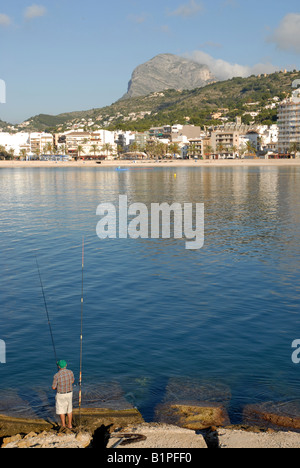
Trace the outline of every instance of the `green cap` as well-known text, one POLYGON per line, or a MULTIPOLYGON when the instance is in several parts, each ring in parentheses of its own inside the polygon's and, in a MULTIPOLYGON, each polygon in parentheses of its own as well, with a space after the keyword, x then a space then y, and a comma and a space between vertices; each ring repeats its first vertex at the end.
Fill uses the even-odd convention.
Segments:
POLYGON ((61 360, 57 362, 58 367, 62 369, 66 368, 67 366, 67 362, 65 360, 61 360))

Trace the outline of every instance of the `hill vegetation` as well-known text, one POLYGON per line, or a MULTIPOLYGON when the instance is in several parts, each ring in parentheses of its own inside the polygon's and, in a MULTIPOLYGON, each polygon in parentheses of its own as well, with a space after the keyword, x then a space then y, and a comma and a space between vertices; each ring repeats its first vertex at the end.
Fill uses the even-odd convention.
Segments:
POLYGON ((152 93, 146 96, 120 100, 110 106, 84 111, 66 113, 55 116, 41 114, 28 120, 25 131, 43 131, 62 132, 71 128, 75 123, 86 129, 106 128, 110 130, 121 130, 144 131, 154 126, 159 126, 169 124, 192 124, 202 126, 218 125, 223 121, 216 119, 210 114, 221 109, 224 117, 233 122, 236 116, 242 116, 243 123, 247 123, 253 119, 250 115, 250 111, 256 111, 255 122, 269 125, 277 121, 277 109, 268 105, 273 98, 277 96, 280 101, 291 94, 292 90, 291 85, 294 80, 300 78, 300 71, 283 73, 279 72, 268 75, 252 76, 245 78, 235 78, 225 81, 212 83, 202 88, 197 88, 193 90, 170 90, 152 93))

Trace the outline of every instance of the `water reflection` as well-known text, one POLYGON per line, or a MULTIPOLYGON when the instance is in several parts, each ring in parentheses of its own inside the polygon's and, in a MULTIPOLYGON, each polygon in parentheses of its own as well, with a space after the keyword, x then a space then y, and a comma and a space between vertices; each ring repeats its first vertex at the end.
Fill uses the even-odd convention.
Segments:
POLYGON ((164 168, 118 172, 101 168, 92 169, 0 170, 1 219, 0 224, 2 246, 0 264, 2 274, 0 336, 7 344, 7 366, 0 366, 2 392, 17 392, 20 403, 31 400, 35 408, 34 388, 38 388, 42 407, 47 405, 48 386, 52 383, 53 365, 47 325, 44 314, 34 254, 38 253, 58 351, 70 361, 70 367, 78 374, 81 279, 81 243, 83 235, 86 243, 84 377, 90 395, 98 395, 105 382, 116 381, 126 396, 146 410, 166 397, 172 383, 191 378, 198 382, 208 381, 221 382, 231 391, 233 408, 240 408, 242 403, 284 396, 292 399, 300 388, 289 353, 292 341, 298 337, 300 296, 299 275, 300 171, 297 167, 212 168, 179 168, 174 179, 174 169, 164 168), (133 239, 100 240, 96 235, 96 206, 104 202, 118 203, 120 194, 127 194, 129 203, 141 202, 150 208, 151 203, 205 203, 205 245, 200 251, 186 251, 184 240, 164 239, 133 239), (27 395, 18 392, 25 382, 27 395))

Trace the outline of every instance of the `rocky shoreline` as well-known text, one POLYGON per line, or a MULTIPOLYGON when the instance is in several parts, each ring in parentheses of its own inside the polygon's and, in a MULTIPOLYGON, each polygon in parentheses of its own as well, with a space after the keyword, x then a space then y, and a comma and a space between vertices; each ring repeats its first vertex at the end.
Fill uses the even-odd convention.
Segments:
POLYGON ((271 402, 258 405, 248 405, 244 411, 245 424, 239 425, 231 425, 226 409, 222 404, 215 403, 183 402, 172 402, 157 406, 156 411, 156 422, 146 423, 139 411, 135 408, 119 410, 95 408, 85 408, 81 410, 80 423, 78 410, 74 410, 74 431, 59 428, 55 422, 35 419, 17 418, 0 415, 0 446, 5 449, 14 448, 88 448, 107 449, 180 448, 184 449, 219 448, 300 448, 300 414, 296 402, 277 405, 271 402))
MULTIPOLYGON (((172 377, 168 380, 162 396, 152 409, 151 414, 144 418, 141 412, 128 401, 130 394, 126 394, 120 385, 115 382, 100 384, 95 388, 86 386, 83 393, 83 406, 79 412, 78 406, 78 395, 74 393, 73 431, 61 430, 57 422, 54 409, 49 402, 47 393, 35 394, 41 405, 30 408, 30 403, 19 398, 16 392, 3 398, 0 407, 0 448, 7 448, 108 448, 126 449, 147 448, 212 448, 289 447, 300 448, 300 400, 280 401, 268 401, 246 405, 238 410, 238 414, 233 409, 231 388, 224 383, 212 381, 201 381, 191 378, 172 377)), ((147 379, 140 382, 145 393, 144 398, 147 393, 147 379)))

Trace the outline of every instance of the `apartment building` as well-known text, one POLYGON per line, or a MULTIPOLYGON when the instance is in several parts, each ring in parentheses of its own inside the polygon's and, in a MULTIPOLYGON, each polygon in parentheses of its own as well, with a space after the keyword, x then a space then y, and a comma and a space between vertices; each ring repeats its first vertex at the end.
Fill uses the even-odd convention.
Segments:
POLYGON ((150 140, 151 139, 155 138, 160 139, 167 139, 171 140, 172 128, 170 125, 165 125, 167 126, 158 127, 154 127, 150 128, 149 133, 150 140))
POLYGON ((187 153, 190 158, 196 158, 209 159, 212 153, 211 148, 211 138, 204 135, 200 136, 202 137, 196 138, 191 138, 188 140, 189 142, 187 153))
POLYGON ((279 153, 285 154, 289 153, 293 144, 296 143, 300 145, 300 88, 292 92, 292 97, 284 101, 279 105, 278 110, 278 125, 279 129, 278 140, 278 149, 279 153))
MULTIPOLYGON (((90 146, 90 134, 89 132, 81 131, 69 131, 71 132, 67 132, 63 135, 65 142, 67 153, 70 155, 78 156, 78 147, 82 147, 81 155, 82 154, 88 154, 90 146)), ((62 137, 60 141, 63 141, 62 137)))
POLYGON ((38 155, 47 153, 48 152, 53 152, 53 143, 54 143, 52 134, 50 134, 42 132, 33 132, 35 133, 30 133, 29 138, 30 153, 38 155))
POLYGON ((96 132, 76 131, 70 131, 60 135, 57 140, 59 144, 64 144, 69 155, 73 156, 90 157, 106 156, 109 159, 117 153, 117 145, 115 142, 115 133, 105 130, 100 130, 96 132), (110 150, 107 149, 109 144, 110 150))
POLYGON ((223 154, 228 153, 232 153, 232 148, 234 147, 239 148, 240 144, 240 132, 235 130, 225 129, 223 130, 216 130, 211 133, 211 145, 215 154, 222 152, 223 154), (222 151, 219 150, 222 148, 222 151))
POLYGON ((120 132, 116 134, 115 141, 118 147, 122 148, 122 151, 128 151, 131 144, 135 142, 135 133, 131 131, 123 131, 125 132, 120 132))

